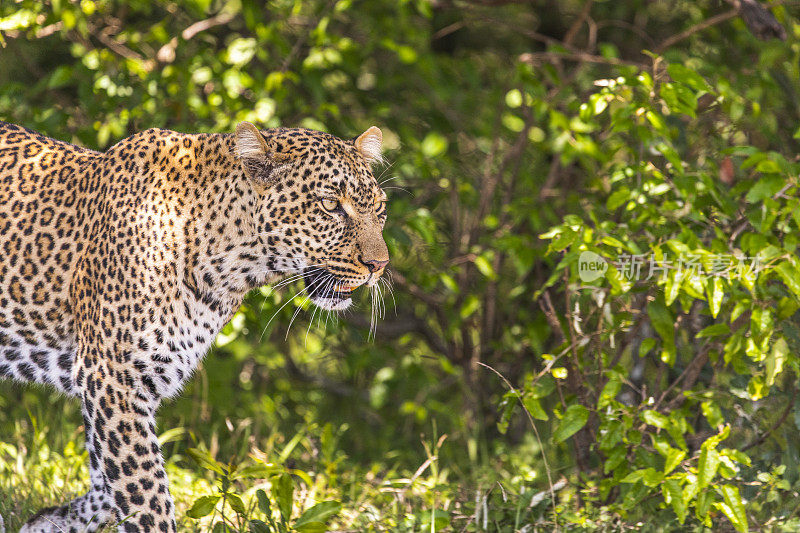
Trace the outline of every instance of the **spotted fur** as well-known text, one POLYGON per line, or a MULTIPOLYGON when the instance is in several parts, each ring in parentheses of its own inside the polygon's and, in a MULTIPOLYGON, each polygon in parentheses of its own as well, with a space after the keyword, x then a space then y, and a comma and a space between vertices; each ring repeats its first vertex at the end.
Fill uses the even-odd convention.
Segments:
POLYGON ((91 479, 90 492, 64 506, 41 511, 22 528, 24 532, 93 531, 112 523, 124 532, 175 531, 174 510, 156 434, 154 415, 162 398, 176 395, 249 290, 291 273, 304 274, 310 299, 323 308, 336 309, 348 306, 353 287, 376 284, 389 258, 381 233, 386 214, 384 197, 368 165, 379 154, 380 131, 373 127, 352 142, 306 129, 259 130, 247 122, 239 125, 235 134, 183 134, 154 128, 131 136, 102 153, 47 138, 25 128, 0 122, 0 377, 52 385, 61 392, 81 399, 91 479))

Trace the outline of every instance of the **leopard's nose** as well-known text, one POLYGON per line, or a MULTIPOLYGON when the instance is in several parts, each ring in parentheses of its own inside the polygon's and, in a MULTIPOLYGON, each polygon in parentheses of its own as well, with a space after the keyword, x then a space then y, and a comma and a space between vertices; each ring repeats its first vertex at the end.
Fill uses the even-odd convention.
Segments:
POLYGON ((368 268, 371 273, 375 273, 385 267, 389 262, 388 260, 364 260, 363 257, 359 257, 360 261, 368 268))

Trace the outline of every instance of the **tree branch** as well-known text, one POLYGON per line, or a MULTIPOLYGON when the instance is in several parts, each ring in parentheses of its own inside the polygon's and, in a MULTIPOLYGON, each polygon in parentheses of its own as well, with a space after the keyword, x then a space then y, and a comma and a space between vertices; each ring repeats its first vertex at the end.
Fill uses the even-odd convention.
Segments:
POLYGON ((655 48, 656 53, 661 53, 666 49, 678 42, 685 39, 694 34, 733 18, 738 15, 738 10, 734 9, 729 11, 716 15, 666 39, 655 48))
POLYGON ((742 452, 761 444, 777 429, 785 422, 794 404, 796 393, 796 389, 792 384, 790 398, 783 412, 776 422, 755 439, 743 447, 742 452))
POLYGON ((235 13, 231 12, 226 12, 222 13, 219 13, 213 17, 192 24, 182 31, 181 37, 185 40, 189 40, 199 33, 206 31, 216 26, 227 24, 229 22, 235 17, 235 13))

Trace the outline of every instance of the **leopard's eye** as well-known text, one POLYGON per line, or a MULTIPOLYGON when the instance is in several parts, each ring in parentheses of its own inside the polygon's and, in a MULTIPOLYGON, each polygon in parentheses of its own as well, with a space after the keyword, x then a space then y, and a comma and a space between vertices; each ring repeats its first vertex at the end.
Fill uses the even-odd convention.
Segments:
POLYGON ((321 201, 322 206, 326 211, 333 212, 340 210, 340 204, 337 200, 328 198, 322 198, 321 201))

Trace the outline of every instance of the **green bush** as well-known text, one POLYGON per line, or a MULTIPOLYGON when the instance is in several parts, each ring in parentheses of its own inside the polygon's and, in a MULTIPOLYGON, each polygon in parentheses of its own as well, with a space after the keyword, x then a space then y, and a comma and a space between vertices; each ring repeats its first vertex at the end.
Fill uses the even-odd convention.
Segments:
MULTIPOLYGON (((229 133, 243 119, 267 126, 307 126, 350 138, 374 124, 383 129, 389 163, 375 172, 391 196, 386 236, 392 257, 391 278, 373 340, 367 300, 342 318, 313 312, 293 288, 255 291, 217 340, 217 346, 182 397, 166 405, 158 416, 182 530, 308 531, 332 528, 379 531, 726 530, 796 530, 800 413, 797 400, 800 292, 798 174, 800 55, 798 10, 794 3, 719 2, 715 0, 654 2, 465 0, 373 2, 342 0, 178 0, 158 3, 141 0, 0 1, 0 117, 97 150, 146 127, 229 133)), ((68 499, 84 490, 79 412, 72 402, 2 382, 0 389, 0 511, 12 531, 38 507, 68 499)))

